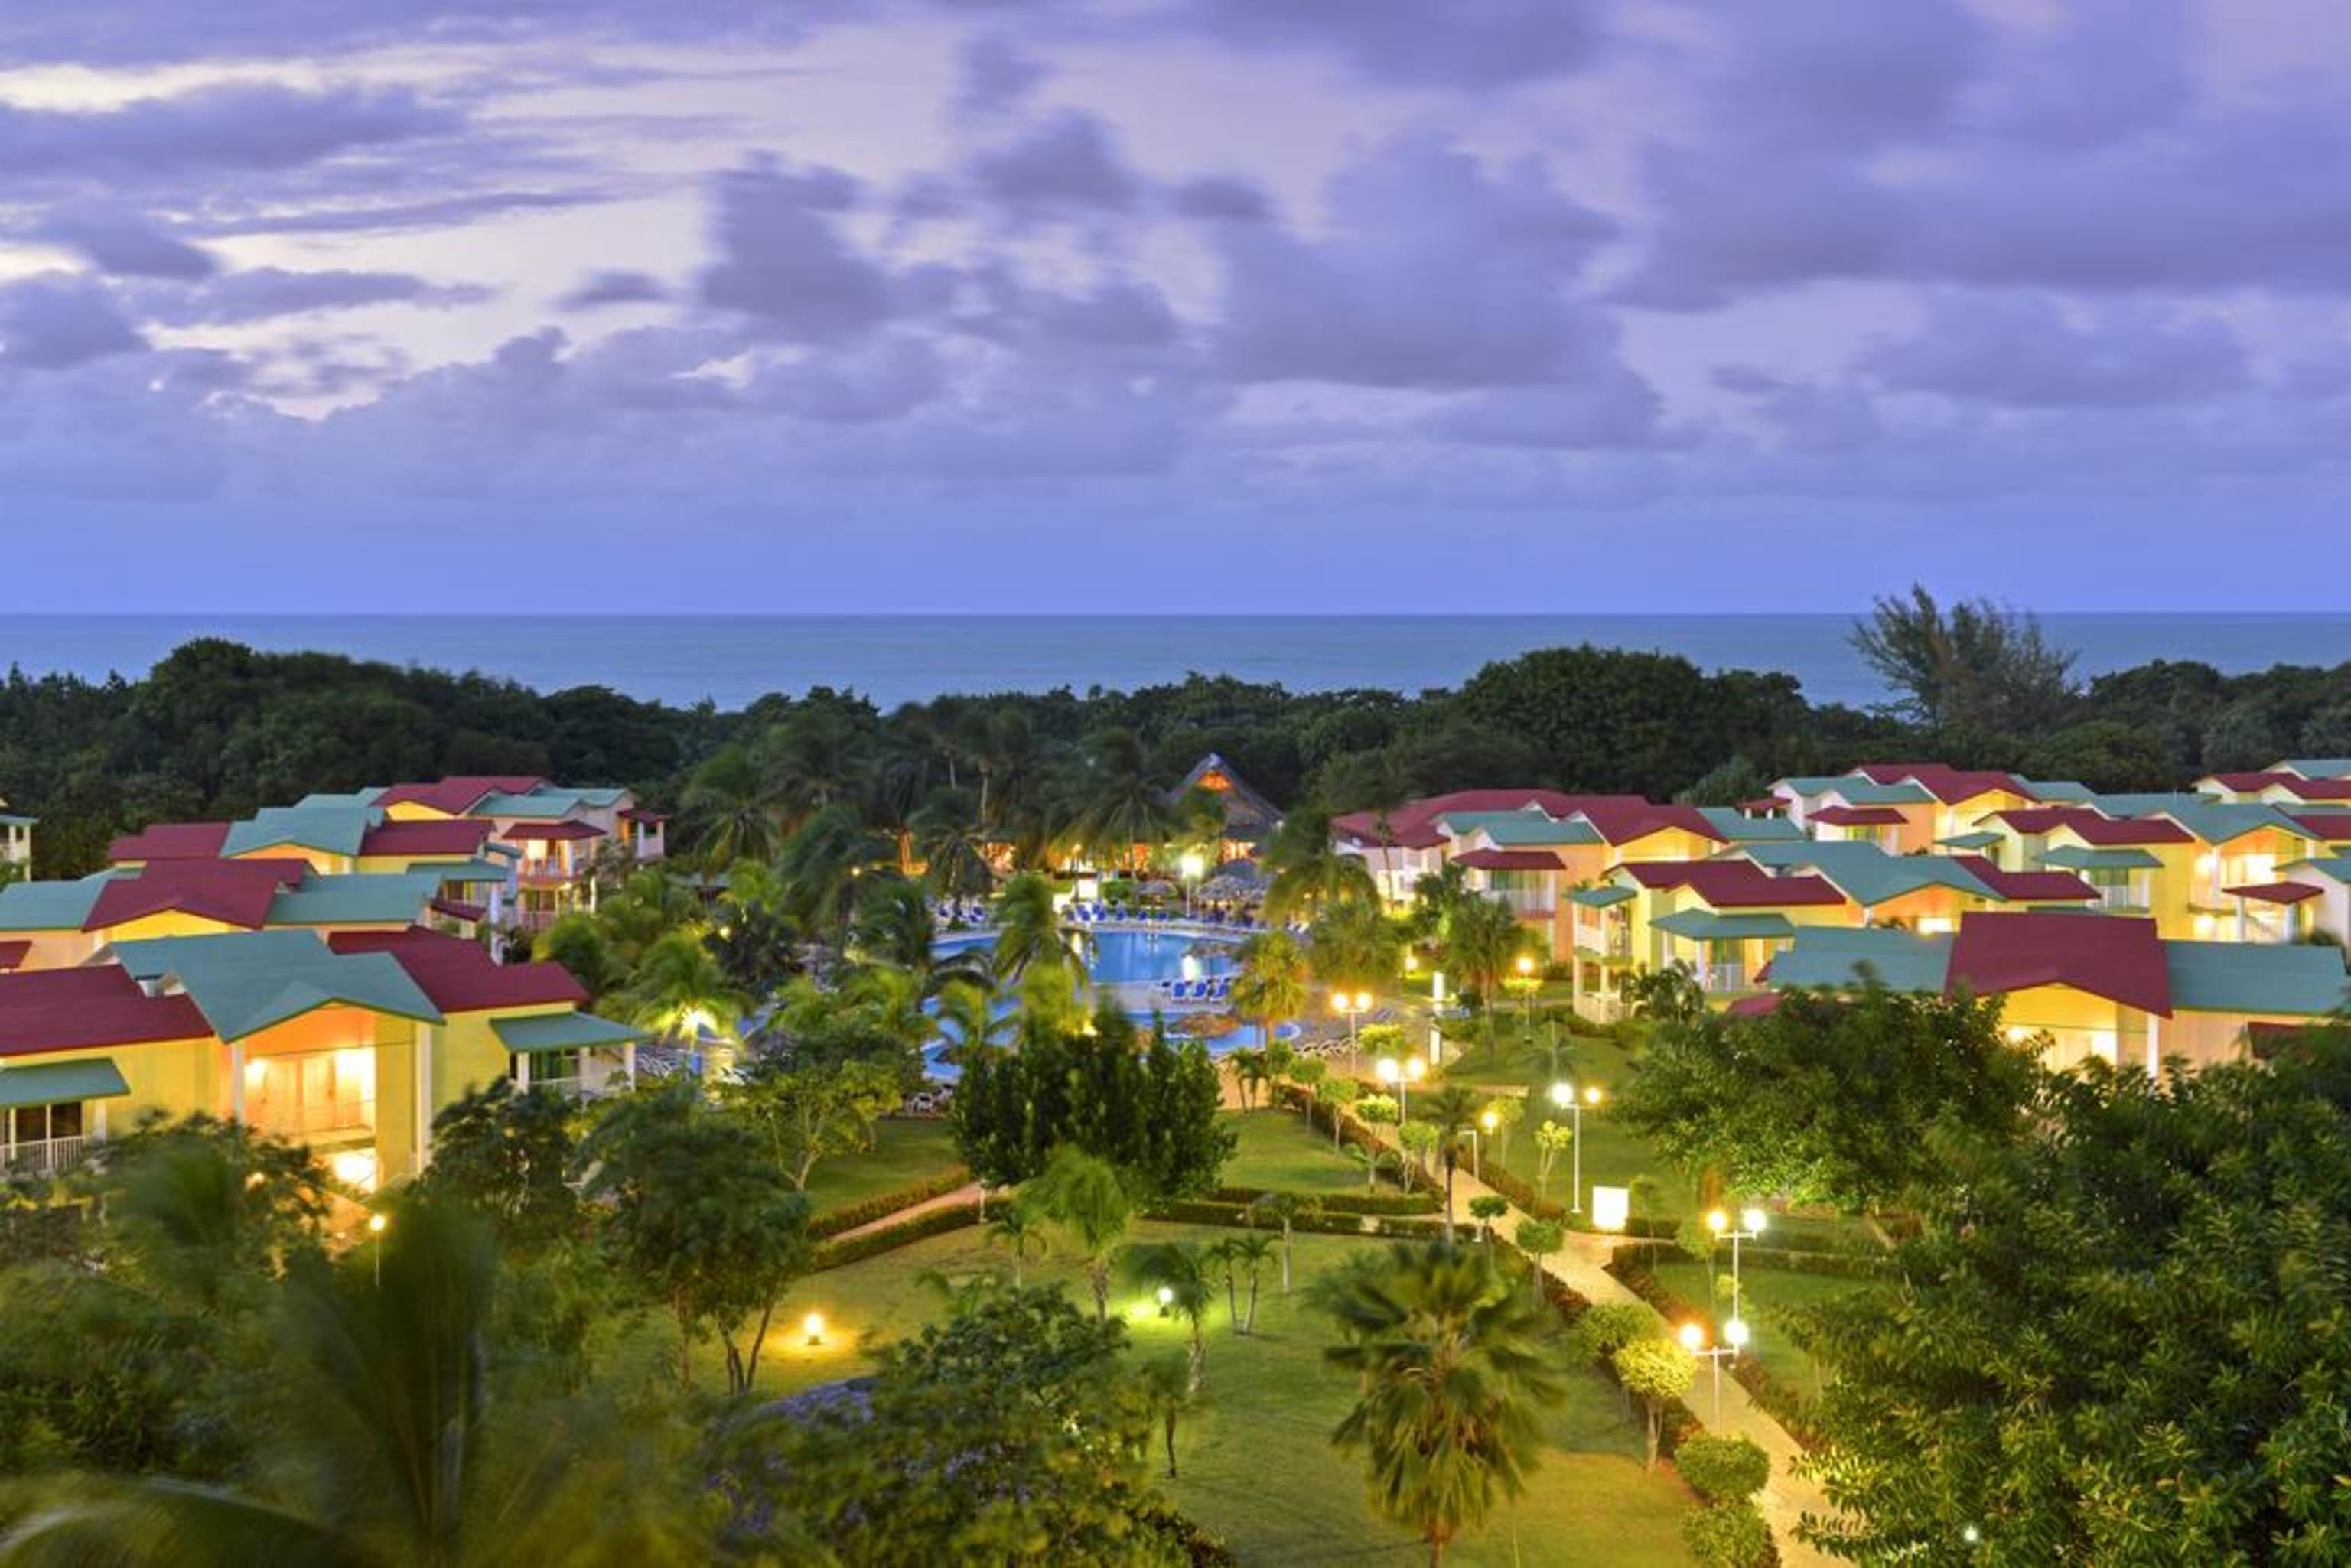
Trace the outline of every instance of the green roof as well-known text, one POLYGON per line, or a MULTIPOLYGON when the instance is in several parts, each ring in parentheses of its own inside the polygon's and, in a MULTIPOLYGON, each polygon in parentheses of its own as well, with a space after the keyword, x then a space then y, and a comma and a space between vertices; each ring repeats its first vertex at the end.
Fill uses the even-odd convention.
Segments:
POLYGON ((38 819, 26 815, 0 812, 0 825, 16 826, 37 826, 38 819))
POLYGON ((2132 847, 2097 849, 2074 846, 2061 846, 2043 852, 2040 858, 2043 865, 2068 870, 2126 870, 2158 869, 2162 863, 2158 857, 2147 850, 2132 847))
POLYGON ((1750 817, 1734 808, 1701 807, 1699 812, 1727 841, 1738 843, 1799 841, 1805 837, 1803 830, 1783 816, 1774 815, 1750 817))
POLYGON ((434 1024, 444 1019, 396 959, 387 953, 338 954, 313 936, 301 931, 274 930, 218 936, 170 937, 116 944, 115 956, 130 974, 142 982, 175 978, 224 1042, 237 1040, 323 1007, 340 1004, 434 1024))
POLYGON ((1605 885, 1572 890, 1568 895, 1570 902, 1588 907, 1602 908, 1611 907, 1638 896, 1635 889, 1620 885, 1605 885))
POLYGON ((2161 811, 2204 843, 2221 844, 2265 828, 2277 830, 2307 840, 2320 840, 2322 835, 2302 825, 2274 806, 2247 802, 2221 803, 2198 796, 2193 802, 2162 808, 2161 811))
POLYGON ((69 1061, 19 1066, 0 1065, 0 1108, 26 1107, 123 1096, 129 1092, 128 1085, 111 1058, 94 1058, 69 1061))
POLYGON ((2308 779, 2351 779, 2351 758, 2283 758, 2270 771, 2290 770, 2308 779))
POLYGON ((643 1031, 589 1013, 573 1011, 491 1019, 491 1029, 508 1051, 519 1053, 618 1045, 647 1038, 643 1031))
POLYGON ((2351 854, 2328 857, 2317 857, 2294 862, 2281 867, 2281 871, 2304 871, 2313 872, 2339 883, 2351 884, 2351 854))
POLYGON ((2210 797, 2196 792, 2149 792, 2136 793, 2099 794, 2087 802, 2110 817, 2120 818, 2144 817, 2158 812, 2166 812, 2181 806, 2199 807, 2211 804, 2210 797))
POLYGON ((1887 805, 1928 803, 1934 799, 1929 791, 1913 779, 1881 784, 1860 774, 1793 778, 1781 780, 1807 798, 1834 793, 1852 805, 1887 805))
POLYGON ((1936 843, 1939 846, 1964 851, 1971 851, 1992 847, 2002 841, 2004 835, 1993 830, 1980 830, 1957 834, 1937 840, 1936 843))
POLYGON ((2169 940, 2164 943, 2174 1009, 2320 1017, 2351 1003, 2351 976, 2346 976, 2341 951, 2330 946, 2298 944, 2272 945, 2231 942, 2169 940))
POLYGON ((372 808, 375 801, 384 791, 384 787, 372 787, 348 793, 315 792, 305 796, 296 803, 296 810, 324 808, 346 810, 363 810, 372 808))
POLYGON ((1991 889, 1949 857, 1937 855, 1896 855, 1866 841, 1807 841, 1798 844, 1750 846, 1744 852, 1753 862, 1778 870, 1805 868, 1818 872, 1855 903, 1869 907, 1929 886, 1942 886, 1975 897, 1994 897, 1991 889))
POLYGON ((0 932, 81 930, 110 874, 99 873, 81 880, 17 882, 0 889, 0 932))
POLYGON ((1774 957, 1769 979, 1774 987, 1846 988, 1859 984, 1865 967, 1890 990, 1915 993, 1940 993, 1945 987, 1952 943, 1949 936, 1921 936, 1892 927, 1855 928, 1817 926, 1799 930, 1791 947, 1774 957))
POLYGON ((375 814, 364 808, 350 806, 303 806, 288 808, 265 808, 247 820, 232 824, 220 850, 222 858, 235 858, 277 847, 297 847, 341 855, 357 855, 367 832, 375 823, 375 814))
POLYGON ((1693 940, 1724 941, 1791 936, 1796 928, 1784 915, 1769 913, 1744 913, 1724 914, 1703 910, 1690 910, 1658 918, 1652 923, 1656 929, 1693 940))
POLYGON ((473 818, 494 817, 527 820, 553 820, 564 818, 576 809, 608 810, 617 806, 628 792, 619 788, 548 788, 521 794, 493 792, 465 813, 473 818))
POLYGON ((455 862, 411 862, 407 869, 407 874, 430 877, 437 883, 505 883, 513 873, 513 866, 503 862, 476 859, 455 862))
POLYGON ((1499 846, 1594 845, 1604 841, 1598 831, 1586 821, 1554 820, 1538 811, 1449 812, 1442 820, 1447 829, 1459 837, 1483 831, 1499 846))
POLYGON ((266 923, 271 926, 403 924, 418 919, 424 904, 435 895, 442 878, 424 872, 313 875, 298 886, 279 892, 272 901, 266 923))
POLYGON ((2087 786, 2075 781, 2023 779, 2025 784, 2034 798, 2044 803, 2064 804, 2086 803, 2095 800, 2095 792, 2087 786))

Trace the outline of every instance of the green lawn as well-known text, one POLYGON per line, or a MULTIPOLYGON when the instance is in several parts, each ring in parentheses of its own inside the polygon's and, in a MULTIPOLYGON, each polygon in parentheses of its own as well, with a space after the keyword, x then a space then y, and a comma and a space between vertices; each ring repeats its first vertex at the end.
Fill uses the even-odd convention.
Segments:
POLYGON ((1310 1128, 1301 1117, 1285 1111, 1260 1109, 1246 1113, 1226 1113, 1223 1120, 1239 1134, 1235 1155, 1222 1168, 1221 1185, 1310 1193, 1362 1193, 1365 1186, 1362 1168, 1343 1153, 1334 1150, 1330 1136, 1310 1128))
POLYGON ((820 1162, 810 1177, 807 1191, 815 1213, 821 1214, 941 1175, 960 1164, 947 1123, 944 1119, 893 1117, 876 1122, 873 1148, 861 1154, 833 1157, 820 1162))
MULTIPOLYGON (((1865 1281, 1782 1270, 1745 1268, 1741 1272, 1741 1289, 1751 1335, 1750 1350, 1778 1380, 1807 1395, 1817 1393, 1817 1372, 1812 1358, 1795 1345, 1779 1320, 1780 1312, 1834 1299, 1866 1287, 1865 1281)), ((1661 1283, 1685 1300, 1702 1308, 1709 1298, 1707 1265, 1698 1261, 1668 1261, 1652 1270, 1661 1283)), ((1727 1291, 1729 1269, 1727 1249, 1714 1270, 1727 1291)), ((1729 1316, 1729 1295, 1717 1293, 1718 1319, 1729 1316)))
MULTIPOLYGON (((1351 1401, 1351 1385, 1320 1361, 1330 1329, 1299 1297, 1280 1297, 1276 1270, 1268 1269, 1254 1337, 1234 1336, 1219 1309, 1211 1323, 1206 1406, 1178 1437, 1179 1480, 1162 1483, 1176 1505, 1230 1542, 1244 1563, 1290 1564, 1420 1560, 1408 1532, 1378 1521, 1366 1508, 1358 1458, 1332 1450, 1327 1437, 1351 1401)), ((1640 1427, 1622 1414, 1617 1393, 1593 1373, 1576 1373, 1568 1402, 1549 1419, 1551 1442, 1524 1497, 1499 1510, 1485 1531, 1447 1554, 1464 1568, 1637 1568, 1689 1563, 1677 1533, 1690 1497, 1675 1479, 1642 1469, 1640 1427)), ((903 1336, 937 1312, 938 1294, 916 1281, 927 1270, 951 1277, 1008 1265, 1008 1256, 968 1229, 928 1240, 796 1283, 771 1336, 761 1379, 764 1391, 783 1392, 853 1375, 869 1365, 860 1339, 903 1336), (826 1343, 806 1346, 799 1323, 812 1308, 826 1315, 826 1343)), ((1113 1307, 1127 1315, 1138 1357, 1168 1354, 1183 1344, 1183 1331, 1132 1290, 1120 1290, 1113 1307)), ((1301 1283, 1367 1242, 1322 1236, 1299 1236, 1294 1261, 1301 1283)), ((1086 1300, 1075 1260, 1057 1257, 1029 1264, 1029 1279, 1066 1281, 1075 1300, 1086 1300)), ((1150 1224, 1137 1228, 1140 1239, 1228 1235, 1228 1231, 1150 1224)), ((705 1376, 718 1380, 715 1359, 705 1376)))

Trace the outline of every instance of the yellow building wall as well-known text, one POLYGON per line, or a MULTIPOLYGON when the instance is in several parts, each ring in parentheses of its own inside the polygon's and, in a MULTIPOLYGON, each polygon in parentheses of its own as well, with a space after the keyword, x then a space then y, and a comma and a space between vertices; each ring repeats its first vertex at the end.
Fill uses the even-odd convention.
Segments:
POLYGON ((394 821, 450 821, 456 815, 414 800, 402 800, 381 808, 388 819, 394 821))
POLYGON ((88 961, 105 943, 104 934, 68 930, 0 932, 0 941, 26 940, 31 946, 17 967, 22 971, 45 970, 77 967, 88 961))
POLYGON ((307 847, 288 844, 271 846, 225 858, 240 861, 303 861, 319 874, 346 874, 352 869, 353 857, 307 847))
POLYGON ((107 943, 126 942, 172 936, 224 935, 241 931, 245 928, 223 922, 176 912, 170 912, 143 917, 102 929, 98 936, 107 943))
POLYGON ((2101 997, 2069 987, 2049 985, 2007 993, 2002 998, 2001 1025, 2012 1040, 2044 1031, 2052 1040, 2043 1055, 2044 1064, 2058 1071, 2073 1067, 2094 1056, 2117 1065, 2144 1067, 2147 1060, 2147 1015, 2101 997))

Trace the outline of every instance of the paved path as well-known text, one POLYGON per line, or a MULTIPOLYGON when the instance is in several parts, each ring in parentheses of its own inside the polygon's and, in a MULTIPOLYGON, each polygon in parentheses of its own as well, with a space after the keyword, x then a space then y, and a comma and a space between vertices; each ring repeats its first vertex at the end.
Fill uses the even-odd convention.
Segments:
MULTIPOLYGON (((1771 1479, 1756 1502, 1771 1528, 1785 1568, 1829 1568, 1837 1561, 1796 1539, 1794 1528, 1802 1513, 1830 1514, 1827 1500, 1816 1484, 1794 1472, 1802 1448, 1774 1419, 1755 1406, 1747 1390, 1727 1375, 1721 1379, 1720 1418, 1716 1421, 1711 1370, 1703 1366, 1687 1403, 1711 1432, 1750 1437, 1764 1449, 1771 1460, 1771 1479)), ((1605 1235, 1570 1230, 1565 1249, 1544 1260, 1545 1271, 1593 1302, 1632 1302, 1655 1311, 1604 1269, 1618 1241, 1605 1235)), ((1455 1220, 1461 1232, 1474 1236, 1477 1221, 1468 1216, 1469 1199, 1496 1193, 1465 1169, 1457 1169, 1454 1180, 1455 1220)), ((1514 1205, 1498 1223, 1505 1239, 1526 1215, 1514 1205)), ((1390 1128, 1371 1129, 1394 1146, 1390 1128)))
POLYGON ((976 1182, 937 1197, 918 1202, 836 1234, 827 1240, 846 1239, 900 1224, 926 1213, 945 1207, 977 1204, 981 1197, 981 1189, 976 1182))

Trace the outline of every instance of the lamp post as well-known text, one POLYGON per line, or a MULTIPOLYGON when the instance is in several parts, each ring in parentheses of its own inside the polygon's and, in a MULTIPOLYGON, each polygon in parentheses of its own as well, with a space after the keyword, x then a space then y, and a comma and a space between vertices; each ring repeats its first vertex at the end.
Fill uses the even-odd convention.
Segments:
POLYGON ((1728 1238, 1733 1246, 1732 1319, 1737 1322, 1743 1314, 1741 1290, 1740 1244, 1746 1239, 1758 1239, 1766 1227, 1768 1217, 1761 1208, 1749 1207, 1740 1212, 1738 1226, 1732 1227, 1729 1216, 1720 1209, 1711 1211, 1707 1217, 1708 1228, 1719 1239, 1728 1238))
POLYGON ((1721 1367, 1723 1360, 1736 1357, 1748 1342, 1749 1332, 1745 1322, 1735 1316, 1723 1324, 1725 1345, 1708 1346, 1705 1327, 1697 1322, 1685 1322, 1678 1331, 1680 1342, 1693 1355, 1707 1359, 1712 1365, 1713 1425, 1719 1429, 1721 1422, 1721 1367))
POLYGON ((1572 1213, 1581 1214, 1581 1117, 1587 1104, 1596 1110, 1604 1096, 1598 1085, 1586 1085, 1580 1096, 1572 1084, 1557 1081, 1551 1086, 1550 1094, 1554 1106, 1572 1112, 1572 1213))
POLYGON ((1522 1024, 1530 1043, 1532 1043, 1531 1019, 1531 999, 1540 984, 1535 978, 1535 962, 1532 956, 1521 953, 1516 960, 1518 984, 1522 1004, 1522 1024))
POLYGON ((1195 917, 1194 898, 1196 886, 1205 873, 1206 866, 1204 857, 1197 851, 1187 851, 1179 859, 1179 872, 1185 884, 1187 919, 1195 917))
POLYGON ((381 1280, 381 1260, 382 1238, 388 1225, 387 1217, 381 1212, 370 1216, 366 1225, 372 1240, 372 1263, 374 1285, 380 1290, 381 1280))
MULTIPOLYGON (((1489 1138, 1499 1127, 1499 1119, 1498 1113, 1489 1109, 1479 1117, 1479 1124, 1484 1134, 1489 1138)), ((1482 1143, 1481 1139, 1473 1141, 1473 1177, 1482 1181, 1481 1157, 1482 1143)))
POLYGON ((1419 1082, 1426 1074, 1426 1063, 1415 1056, 1401 1062, 1394 1058, 1383 1058, 1375 1065, 1375 1072, 1382 1082, 1396 1089, 1398 1093, 1398 1125, 1408 1120, 1408 1091, 1410 1083, 1419 1082))
POLYGON ((1368 991, 1348 991, 1343 988, 1332 992, 1331 1002, 1333 1012, 1346 1017, 1349 1026, 1350 1072, 1357 1071, 1358 1023, 1361 1013, 1371 1009, 1373 998, 1368 991))

